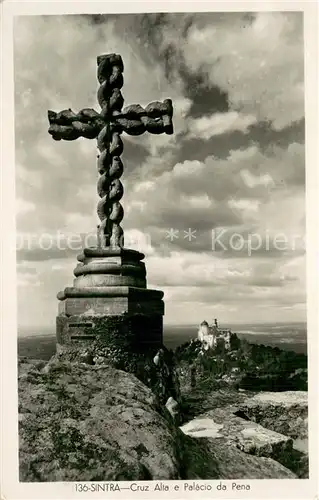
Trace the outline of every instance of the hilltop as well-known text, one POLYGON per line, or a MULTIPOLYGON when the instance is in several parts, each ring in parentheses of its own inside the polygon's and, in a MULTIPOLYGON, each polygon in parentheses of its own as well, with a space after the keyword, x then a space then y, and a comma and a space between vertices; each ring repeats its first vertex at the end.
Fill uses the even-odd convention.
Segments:
POLYGON ((58 355, 53 356, 49 361, 20 358, 19 371, 20 480, 34 481, 63 480, 170 479, 218 479, 308 477, 307 451, 304 445, 307 439, 307 356, 262 345, 252 344, 231 333, 227 342, 216 342, 209 346, 202 340, 196 339, 185 343, 173 351, 163 348, 156 355, 134 360, 126 357, 109 356, 71 361, 58 355), (123 436, 117 431, 122 424, 126 430, 123 436), (96 443, 96 453, 89 442, 96 443), (105 429, 112 429, 112 437, 105 429), (162 430, 157 439, 157 428, 162 430), (143 428, 143 440, 139 433, 143 428))

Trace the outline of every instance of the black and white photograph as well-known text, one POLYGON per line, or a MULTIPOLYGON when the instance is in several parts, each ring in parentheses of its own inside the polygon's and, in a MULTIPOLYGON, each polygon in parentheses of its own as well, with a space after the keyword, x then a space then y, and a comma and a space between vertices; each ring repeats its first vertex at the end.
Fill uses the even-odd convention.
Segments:
POLYGON ((14 148, 17 357, 17 365, 18 479, 19 483, 74 483, 73 493, 128 494, 134 496, 167 492, 169 498, 193 496, 243 495, 252 490, 252 480, 309 480, 309 346, 307 294, 306 194, 305 43, 304 13, 301 9, 212 11, 206 12, 111 12, 16 15, 13 20, 14 148))

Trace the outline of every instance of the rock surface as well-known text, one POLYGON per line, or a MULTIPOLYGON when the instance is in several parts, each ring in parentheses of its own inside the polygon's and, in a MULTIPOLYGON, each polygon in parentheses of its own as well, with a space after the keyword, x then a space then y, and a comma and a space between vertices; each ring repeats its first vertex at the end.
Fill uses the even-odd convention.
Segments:
POLYGON ((200 443, 206 447, 206 453, 209 457, 210 462, 215 463, 215 471, 218 470, 218 479, 273 479, 296 478, 295 474, 287 468, 273 459, 249 454, 242 451, 230 440, 222 435, 221 430, 223 426, 214 422, 211 418, 202 418, 180 427, 186 434, 195 438, 200 443))
POLYGON ((132 375, 105 365, 95 366, 65 362, 45 362, 22 359, 19 364, 19 426, 20 448, 20 481, 80 481, 158 479, 180 479, 178 452, 176 450, 176 432, 173 425, 161 414, 157 399, 149 388, 132 375))
POLYGON ((258 456, 270 457, 276 460, 286 453, 292 452, 293 444, 293 440, 283 435, 265 428, 254 422, 245 420, 223 409, 215 409, 181 427, 182 431, 193 437, 211 437, 216 438, 223 437, 229 445, 233 445, 237 448, 246 453, 258 456))
POLYGON ((211 439, 207 439, 211 457, 217 460, 219 479, 285 479, 296 478, 296 475, 287 468, 271 458, 260 457, 244 453, 234 446, 228 445, 225 438, 211 439))
POLYGON ((222 437, 222 434, 220 432, 224 425, 217 424, 212 418, 202 418, 198 417, 184 425, 179 428, 187 435, 198 438, 206 437, 213 438, 222 437))
POLYGON ((297 476, 275 460, 245 453, 236 447, 235 440, 225 437, 227 428, 218 418, 217 408, 213 419, 208 415, 217 425, 213 436, 201 438, 186 435, 177 427, 173 417, 153 392, 132 374, 121 371, 105 364, 99 365, 61 361, 55 357, 49 362, 23 358, 19 360, 19 439, 20 481, 85 481, 187 479, 292 478, 297 476))
POLYGON ((169 397, 173 397, 178 403, 180 399, 179 381, 175 369, 172 353, 163 346, 163 348, 138 353, 134 352, 128 352, 112 345, 104 344, 102 341, 90 342, 90 345, 82 345, 81 349, 76 345, 58 346, 55 358, 57 362, 75 362, 79 361, 91 365, 104 365, 111 366, 116 369, 125 371, 134 375, 147 386, 148 386, 164 406, 169 397))
POLYGON ((179 411, 178 404, 171 396, 167 401, 165 405, 165 406, 175 422, 177 422, 179 418, 179 411))
POLYGON ((285 392, 262 392, 248 399, 238 406, 237 410, 237 414, 262 425, 267 428, 296 439, 305 439, 308 435, 308 394, 304 391, 287 391, 285 392))
POLYGON ((181 383, 182 399, 181 410, 182 422, 185 423, 201 415, 206 412, 216 408, 223 408, 232 405, 240 406, 255 393, 247 392, 249 391, 240 392, 231 388, 209 388, 204 391, 196 388, 193 390, 187 390, 181 383))

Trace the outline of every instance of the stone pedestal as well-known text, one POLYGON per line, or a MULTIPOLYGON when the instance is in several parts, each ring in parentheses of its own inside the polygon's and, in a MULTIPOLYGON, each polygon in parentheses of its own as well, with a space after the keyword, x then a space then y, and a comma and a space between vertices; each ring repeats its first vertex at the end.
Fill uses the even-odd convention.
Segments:
POLYGON ((163 334, 163 317, 164 311, 163 292, 156 290, 147 289, 145 264, 141 261, 145 256, 137 251, 120 248, 86 248, 78 258, 79 263, 74 271, 75 278, 72 287, 67 288, 58 294, 59 304, 59 314, 57 318, 57 344, 64 349, 76 350, 77 346, 81 349, 94 345, 96 352, 106 347, 127 352, 153 352, 162 346, 163 334))

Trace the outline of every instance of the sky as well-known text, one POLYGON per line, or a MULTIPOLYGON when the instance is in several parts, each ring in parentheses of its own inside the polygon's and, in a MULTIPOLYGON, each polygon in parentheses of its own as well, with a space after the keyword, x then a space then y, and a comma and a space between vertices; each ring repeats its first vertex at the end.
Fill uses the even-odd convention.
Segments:
POLYGON ((57 311, 56 293, 72 284, 74 267, 85 235, 93 239, 98 219, 96 213, 97 196, 96 141, 84 139, 55 142, 48 133, 47 110, 98 108, 97 99, 96 56, 114 52, 121 55, 124 63, 124 105, 138 103, 144 106, 153 101, 171 98, 174 106, 174 134, 157 136, 146 133, 136 138, 123 134, 124 194, 123 198, 125 246, 145 252, 149 287, 165 291, 165 324, 194 324, 217 317, 221 323, 304 322, 306 315, 305 259, 304 237, 305 229, 304 69, 302 13, 263 12, 259 13, 232 13, 22 16, 16 18, 14 28, 15 60, 15 106, 18 320, 20 329, 54 328, 57 311))

